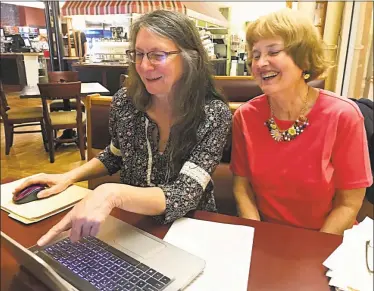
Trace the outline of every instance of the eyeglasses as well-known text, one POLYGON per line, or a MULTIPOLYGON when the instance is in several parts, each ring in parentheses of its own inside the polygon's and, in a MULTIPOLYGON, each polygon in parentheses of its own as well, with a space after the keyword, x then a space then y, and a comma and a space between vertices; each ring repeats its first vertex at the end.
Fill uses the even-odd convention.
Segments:
POLYGON ((179 51, 171 51, 167 52, 163 51, 153 51, 146 53, 142 53, 135 50, 128 50, 126 53, 132 63, 139 64, 141 63, 144 57, 145 54, 152 65, 160 65, 165 63, 167 58, 171 55, 178 54, 181 52, 179 51))
POLYGON ((373 258, 373 254, 372 251, 370 256, 369 253, 369 249, 373 250, 373 246, 371 241, 366 241, 366 266, 369 273, 372 274, 374 273, 373 268, 370 268, 369 262, 370 261, 368 260, 373 258))

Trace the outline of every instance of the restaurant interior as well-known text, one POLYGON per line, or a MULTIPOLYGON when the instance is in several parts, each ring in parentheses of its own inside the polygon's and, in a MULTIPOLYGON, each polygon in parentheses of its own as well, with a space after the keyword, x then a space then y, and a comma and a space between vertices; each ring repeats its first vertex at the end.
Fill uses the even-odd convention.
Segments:
MULTIPOLYGON (((159 9, 170 9, 186 14, 195 23, 209 58, 217 87, 221 89, 228 101, 232 113, 245 102, 262 93, 248 70, 245 34, 247 25, 261 16, 286 7, 298 11, 311 19, 318 29, 325 44, 325 55, 334 64, 321 79, 313 81, 312 86, 329 90, 343 96, 357 99, 364 98, 373 100, 373 1, 296 1, 260 2, 156 1, 35 1, 25 2, 1 1, 1 52, 0 57, 1 77, 1 184, 10 182, 39 173, 62 173, 83 165, 102 150, 107 137, 102 135, 103 128, 107 127, 108 109, 112 96, 127 83, 129 61, 125 51, 129 48, 129 29, 133 21, 143 14, 159 9), (81 81, 81 86, 64 93, 58 88, 49 88, 48 83, 61 81, 66 82, 81 81), (46 113, 50 120, 60 120, 60 122, 45 122, 46 113), (80 119, 73 118, 72 112, 78 112, 80 119), (54 95, 59 97, 52 101, 54 95)), ((221 214, 236 216, 235 202, 232 197, 220 197, 217 202, 221 207, 221 214)), ((231 191, 225 183, 219 181, 218 177, 227 177, 229 156, 224 156, 221 162, 226 168, 218 170, 216 188, 231 191)), ((364 203, 358 217, 359 222, 367 216, 374 218, 373 204, 364 203)), ((79 187, 92 189, 101 183, 78 182, 79 187)), ((4 286, 0 290, 22 290, 15 287, 4 286)), ((304 290, 329 290, 321 282, 322 289, 307 288, 304 290)), ((299 289, 257 289, 250 290, 303 290, 299 289)))

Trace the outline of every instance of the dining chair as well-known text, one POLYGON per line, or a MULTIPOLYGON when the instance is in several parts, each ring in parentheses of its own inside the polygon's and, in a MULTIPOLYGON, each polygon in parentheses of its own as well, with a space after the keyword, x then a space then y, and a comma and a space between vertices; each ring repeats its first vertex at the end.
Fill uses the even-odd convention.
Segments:
MULTIPOLYGON (((56 83, 75 82, 79 81, 79 76, 78 72, 72 71, 55 71, 51 72, 48 72, 48 82, 51 83, 56 83)), ((72 99, 70 100, 53 100, 50 104, 50 110, 51 112, 58 111, 63 111, 76 110, 76 100, 72 99)), ((81 102, 82 110, 82 112, 85 112, 85 107, 83 102, 81 102)))
POLYGON ((126 87, 126 82, 128 79, 128 75, 124 74, 120 74, 120 80, 119 84, 120 88, 125 87, 126 87))
POLYGON ((5 92, 4 92, 2 83, 0 80, 0 106, 1 118, 4 125, 5 141, 5 151, 6 155, 9 155, 11 147, 12 147, 14 134, 18 134, 35 133, 42 132, 42 138, 45 150, 48 151, 47 143, 46 132, 44 124, 42 106, 37 106, 21 108, 11 108, 8 104, 5 92), (15 128, 26 127, 29 126, 40 126, 41 130, 15 130, 15 128))
POLYGON ((81 101, 80 93, 81 91, 81 83, 79 80, 78 82, 38 84, 39 89, 42 100, 43 110, 43 114, 48 138, 50 162, 54 163, 55 158, 54 157, 55 147, 62 143, 76 143, 80 151, 81 159, 85 160, 85 133, 86 115, 82 112, 82 108, 78 106, 75 111, 50 111, 47 101, 50 100, 66 100, 73 99, 78 105, 81 101), (73 136, 68 138, 57 138, 54 133, 58 130, 63 129, 73 129, 77 128, 77 136, 73 136))

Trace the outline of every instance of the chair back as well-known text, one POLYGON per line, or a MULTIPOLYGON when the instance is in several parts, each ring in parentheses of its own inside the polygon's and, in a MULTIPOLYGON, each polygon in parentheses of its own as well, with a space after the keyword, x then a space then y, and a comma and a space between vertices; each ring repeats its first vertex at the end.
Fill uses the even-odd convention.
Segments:
MULTIPOLYGON (((263 94, 263 92, 256 82, 252 76, 215 76, 214 80, 216 87, 226 98, 228 102, 246 102, 258 96, 263 94)), ((307 83, 312 87, 317 88, 324 89, 325 85, 325 79, 317 79, 307 83)))
POLYGON ((124 74, 120 74, 120 88, 125 87, 126 87, 126 82, 128 78, 128 75, 124 74))
MULTIPOLYGON (((76 99, 76 103, 80 105, 81 99, 80 93, 81 91, 81 82, 57 83, 45 83, 47 84, 38 83, 40 93, 42 100, 43 110, 43 114, 44 118, 48 125, 51 125, 49 107, 46 100, 54 100, 59 99, 66 100, 67 103, 71 99, 76 99)), ((81 106, 76 106, 77 116, 77 122, 78 124, 82 123, 82 110, 81 106)))
POLYGON ((79 77, 78 72, 68 71, 55 71, 53 72, 48 72, 48 75, 49 83, 58 83, 71 82, 75 82, 79 81, 79 77))

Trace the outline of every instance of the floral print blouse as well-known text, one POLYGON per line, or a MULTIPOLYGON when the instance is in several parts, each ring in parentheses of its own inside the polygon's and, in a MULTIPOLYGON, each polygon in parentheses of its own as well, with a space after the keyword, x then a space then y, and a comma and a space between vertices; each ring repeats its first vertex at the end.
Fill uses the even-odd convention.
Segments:
POLYGON ((120 183, 141 187, 160 187, 164 192, 166 199, 166 210, 164 214, 155 217, 160 223, 169 223, 183 216, 192 210, 217 211, 213 191, 213 183, 211 175, 220 161, 222 153, 231 124, 231 113, 227 105, 219 100, 211 100, 205 106, 205 119, 201 121, 197 131, 197 143, 179 172, 174 172, 170 166, 170 152, 167 144, 163 154, 158 151, 159 136, 157 124, 150 119, 147 114, 136 109, 131 100, 126 94, 126 89, 120 89, 113 97, 109 120, 109 130, 111 137, 111 143, 97 157, 105 166, 111 175, 120 170, 120 183))

